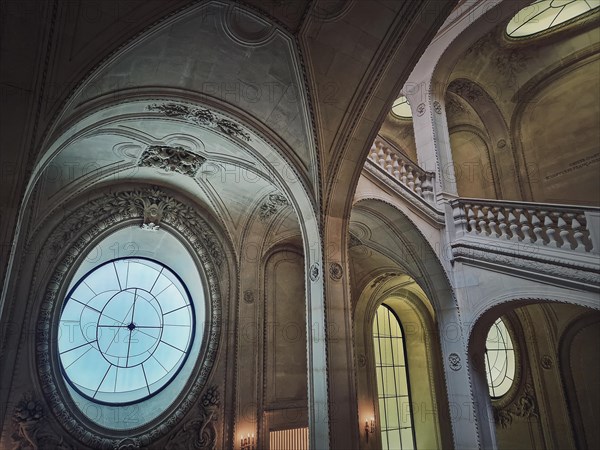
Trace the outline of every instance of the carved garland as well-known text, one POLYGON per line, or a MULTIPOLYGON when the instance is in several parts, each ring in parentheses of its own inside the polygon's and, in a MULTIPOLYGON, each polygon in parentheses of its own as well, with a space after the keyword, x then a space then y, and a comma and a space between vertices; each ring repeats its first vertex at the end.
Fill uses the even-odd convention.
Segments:
POLYGON ((241 125, 229 119, 219 117, 209 110, 204 108, 193 107, 176 103, 168 103, 160 105, 154 104, 148 106, 148 110, 159 112, 168 117, 179 118, 198 125, 216 129, 226 135, 240 139, 249 142, 251 138, 241 125))
POLYGON ((100 436, 86 428, 69 408, 65 398, 58 388, 50 355, 52 320, 59 290, 64 283, 66 274, 96 236, 122 222, 144 217, 144 206, 150 203, 164 206, 161 220, 177 230, 189 243, 198 256, 205 270, 210 294, 211 307, 207 350, 196 379, 177 409, 158 426, 146 432, 128 439, 127 448, 144 447, 164 436, 178 425, 196 402, 208 379, 216 358, 221 322, 221 304, 218 273, 214 266, 222 263, 223 251, 212 230, 193 208, 167 195, 157 187, 107 194, 86 204, 77 210, 56 229, 45 245, 41 253, 50 252, 50 260, 56 260, 61 248, 73 242, 63 255, 48 284, 40 309, 36 333, 36 351, 39 380, 46 399, 56 418, 71 436, 88 446, 96 448, 123 448, 123 439, 100 436))

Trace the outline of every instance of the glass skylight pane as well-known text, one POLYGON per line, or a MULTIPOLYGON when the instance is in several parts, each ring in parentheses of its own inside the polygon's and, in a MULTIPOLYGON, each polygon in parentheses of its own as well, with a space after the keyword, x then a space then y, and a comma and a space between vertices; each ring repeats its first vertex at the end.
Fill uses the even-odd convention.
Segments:
POLYGON ((600 7, 600 0, 541 0, 535 2, 519 11, 511 20, 507 26, 506 31, 509 36, 514 37, 521 37, 530 36, 536 34, 574 19, 595 9, 600 7))
POLYGON ((112 404, 124 404, 143 400, 168 384, 186 359, 192 343, 192 335, 195 324, 191 300, 179 278, 166 267, 154 261, 138 258, 126 258, 105 263, 84 276, 68 296, 61 316, 58 343, 61 363, 68 382, 82 395, 91 400, 112 404), (165 316, 166 311, 173 311, 165 316))
POLYGON ((393 114, 399 117, 408 118, 412 118, 412 113, 410 105, 407 98, 405 96, 401 96, 395 100, 392 109, 393 114))

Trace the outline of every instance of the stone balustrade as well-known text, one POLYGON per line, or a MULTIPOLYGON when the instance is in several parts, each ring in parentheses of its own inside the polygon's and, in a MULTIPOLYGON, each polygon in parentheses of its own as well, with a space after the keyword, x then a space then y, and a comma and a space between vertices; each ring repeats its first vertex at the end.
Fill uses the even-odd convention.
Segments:
POLYGON ((373 143, 369 156, 370 160, 385 171, 399 182, 410 191, 427 202, 433 204, 435 200, 434 191, 434 173, 425 171, 385 140, 378 136, 373 143))
POLYGON ((499 201, 461 198, 452 202, 454 223, 457 237, 472 236, 484 237, 515 242, 519 242, 582 252, 598 252, 598 242, 594 242, 593 236, 597 227, 598 208, 588 208, 534 203, 499 201), (589 229, 588 224, 590 220, 594 222, 589 229))

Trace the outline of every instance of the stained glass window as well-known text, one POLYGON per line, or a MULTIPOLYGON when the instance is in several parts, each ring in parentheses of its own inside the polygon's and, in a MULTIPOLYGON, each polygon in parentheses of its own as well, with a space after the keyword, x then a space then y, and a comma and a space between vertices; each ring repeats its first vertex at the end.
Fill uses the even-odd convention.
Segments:
POLYGON ((392 109, 392 113, 398 117, 407 118, 412 118, 412 113, 410 105, 407 98, 405 96, 401 96, 395 100, 392 109))
POLYGON ((485 364, 489 391, 492 398, 497 398, 507 393, 512 385, 515 375, 515 362, 514 347, 505 323, 499 317, 489 330, 486 341, 485 364))
POLYGON ((195 320, 192 301, 187 289, 176 274, 159 262, 143 258, 124 258, 107 262, 95 268, 80 279, 67 295, 61 315, 58 342, 59 355, 63 375, 73 389, 88 399, 102 404, 115 405, 131 404, 145 399, 159 392, 175 377, 187 358, 194 335, 195 320))
POLYGON ((569 21, 600 7, 600 0, 538 0, 519 11, 511 20, 507 26, 507 34, 511 37, 516 38, 530 36, 544 31, 569 21))
POLYGON ((412 412, 407 371, 405 347, 401 324, 391 309, 383 303, 377 310, 373 325, 373 333, 379 408, 379 413, 382 443, 382 449, 386 450, 407 449, 415 449, 412 412))

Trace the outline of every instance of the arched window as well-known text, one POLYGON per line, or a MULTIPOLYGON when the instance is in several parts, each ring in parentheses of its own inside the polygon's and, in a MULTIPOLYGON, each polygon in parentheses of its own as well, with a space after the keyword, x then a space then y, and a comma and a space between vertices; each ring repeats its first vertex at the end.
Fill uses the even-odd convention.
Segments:
POLYGON ((405 346, 401 324, 394 312, 387 305, 382 304, 377 310, 373 325, 373 335, 379 409, 379 414, 382 444, 382 449, 386 450, 399 449, 416 449, 413 424, 405 346))
POLYGON ((394 102, 392 108, 392 112, 396 117, 407 119, 412 118, 412 111, 408 99, 404 96, 399 96, 394 102))
POLYGON ((518 38, 532 36, 573 20, 596 9, 600 6, 600 0, 537 0, 517 13, 508 24, 506 29, 507 35, 513 38, 518 38))
POLYGON ((498 318, 489 330, 486 341, 485 362, 488 385, 490 394, 492 398, 499 398, 508 392, 512 385, 515 377, 515 356, 513 344, 510 335, 506 326, 502 319, 498 318))

